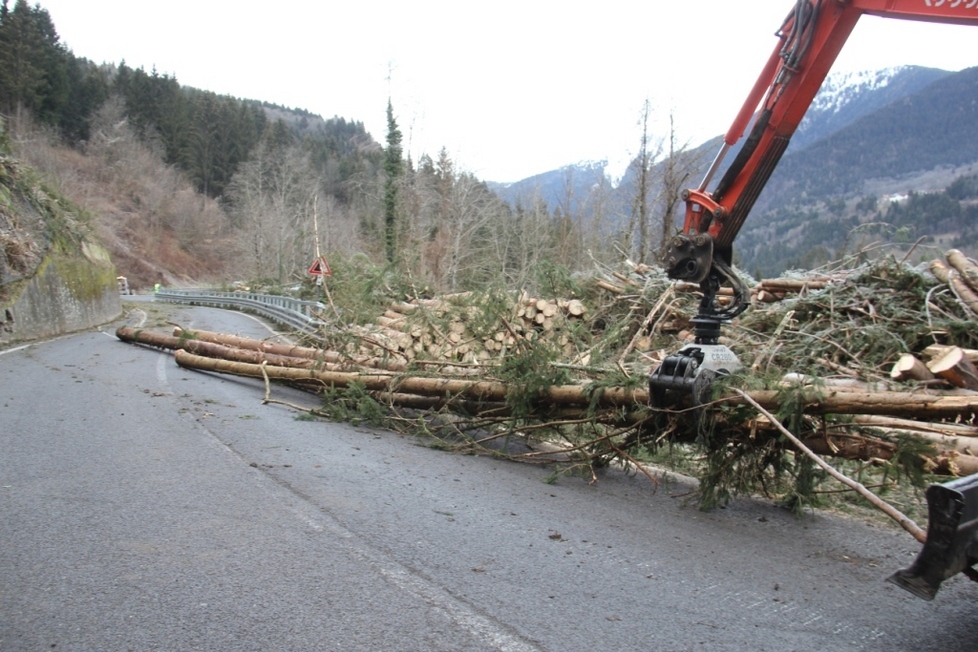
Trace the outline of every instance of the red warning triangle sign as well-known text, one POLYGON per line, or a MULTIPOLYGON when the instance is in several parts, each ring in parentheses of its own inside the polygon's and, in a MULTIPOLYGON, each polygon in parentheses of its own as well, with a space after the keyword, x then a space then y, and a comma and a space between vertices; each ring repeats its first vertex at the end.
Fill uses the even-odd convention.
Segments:
POLYGON ((331 271, 325 257, 320 257, 313 262, 308 271, 308 274, 313 275, 331 276, 331 271))

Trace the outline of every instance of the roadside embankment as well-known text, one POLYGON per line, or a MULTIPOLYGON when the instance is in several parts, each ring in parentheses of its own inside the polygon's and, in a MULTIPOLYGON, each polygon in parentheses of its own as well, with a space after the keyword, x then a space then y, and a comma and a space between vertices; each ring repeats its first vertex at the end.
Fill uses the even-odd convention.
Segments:
POLYGON ((115 270, 106 251, 97 245, 85 242, 79 253, 68 254, 53 250, 43 259, 33 276, 17 283, 10 300, 0 304, 0 344, 16 341, 33 340, 85 329, 113 320, 121 314, 121 304, 115 270))

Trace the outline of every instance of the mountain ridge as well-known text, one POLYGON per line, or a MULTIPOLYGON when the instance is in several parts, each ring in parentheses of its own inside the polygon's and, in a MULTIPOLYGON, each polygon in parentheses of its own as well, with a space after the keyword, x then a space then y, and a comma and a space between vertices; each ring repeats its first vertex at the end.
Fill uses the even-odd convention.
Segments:
MULTIPOLYGON (((918 92, 934 81, 952 74, 948 71, 918 66, 898 66, 878 70, 834 73, 828 76, 793 138, 788 152, 797 151, 839 130, 861 117, 908 95, 918 92)), ((545 171, 517 181, 502 183, 487 181, 488 186, 510 205, 526 203, 534 196, 542 200, 552 211, 558 207, 556 197, 563 197, 568 176, 582 174, 588 183, 580 185, 577 191, 586 193, 593 184, 596 168, 602 165, 606 185, 614 189, 627 183, 634 161, 628 163, 621 174, 609 174, 609 167, 616 158, 610 155, 599 160, 589 160, 568 164, 554 170, 545 171)), ((699 157, 710 158, 719 149, 719 135, 686 150, 699 157)))
MULTIPOLYGON (((911 66, 867 72, 830 75, 758 200, 736 243, 740 264, 775 274, 805 257, 806 249, 825 245, 827 257, 843 243, 826 232, 810 241, 803 233, 817 233, 823 220, 834 221, 840 211, 846 214, 847 224, 835 223, 835 229, 856 228, 871 215, 854 215, 851 207, 865 195, 872 195, 880 210, 872 218, 885 219, 887 205, 880 203, 884 194, 907 196, 912 192, 940 192, 959 175, 971 174, 968 165, 978 161, 978 74, 978 67, 954 72, 911 66), (790 246, 774 232, 792 232, 790 246)), ((619 185, 600 175, 594 162, 579 170, 569 166, 494 190, 509 202, 541 201, 553 209, 600 206, 611 231, 619 233, 629 225, 639 168, 633 163, 619 185)), ((720 136, 683 152, 678 160, 686 178, 684 188, 698 183, 720 145, 720 136)), ((662 179, 664 160, 651 170, 652 179, 662 179)), ((665 211, 660 198, 652 213, 665 211)), ((727 154, 726 164, 734 159, 735 151, 727 154)), ((947 234, 945 240, 964 236, 947 234)))

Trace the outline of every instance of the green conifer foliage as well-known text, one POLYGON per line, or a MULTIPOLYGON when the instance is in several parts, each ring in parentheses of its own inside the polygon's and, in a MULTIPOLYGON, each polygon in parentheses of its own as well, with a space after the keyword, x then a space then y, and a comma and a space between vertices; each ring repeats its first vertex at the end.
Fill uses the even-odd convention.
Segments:
POLYGON ((384 232, 385 252, 388 263, 394 264, 397 259, 397 223, 398 181, 403 172, 402 147, 402 135, 395 119, 390 99, 387 108, 387 120, 388 124, 387 143, 384 160, 385 183, 384 188, 384 232))
POLYGON ((47 11, 38 6, 30 7, 26 0, 18 0, 11 11, 5 1, 0 12, 0 110, 11 112, 20 109, 27 109, 44 122, 56 122, 69 94, 67 70, 67 52, 62 44, 47 11))

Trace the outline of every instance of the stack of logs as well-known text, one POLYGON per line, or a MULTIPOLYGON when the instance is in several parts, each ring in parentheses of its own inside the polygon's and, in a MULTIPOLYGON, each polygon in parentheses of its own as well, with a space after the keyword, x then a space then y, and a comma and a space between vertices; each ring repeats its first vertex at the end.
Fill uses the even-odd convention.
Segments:
POLYGON ((978 390, 978 369, 975 364, 978 360, 978 350, 964 349, 959 347, 935 344, 926 348, 922 353, 929 358, 926 363, 912 354, 903 354, 893 366, 890 373, 891 378, 898 381, 914 380, 930 384, 943 381, 954 386, 970 390, 978 390))
MULTIPOLYGON (((910 354, 904 354, 894 365, 890 372, 891 378, 898 381, 911 380, 932 384, 941 380, 959 388, 978 391, 978 351, 949 346, 933 345, 924 350, 923 355, 930 359, 925 362, 910 354)), ((978 315, 978 266, 957 249, 950 249, 945 256, 945 260, 938 259, 931 262, 929 268, 936 278, 947 285, 973 319, 978 315)))
MULTIPOLYGON (((345 387, 358 383, 382 402, 420 409, 437 409, 453 404, 472 415, 484 411, 497 415, 506 414, 506 399, 515 389, 500 382, 479 377, 467 379, 445 374, 436 377, 413 375, 409 366, 389 358, 351 357, 337 352, 262 341, 225 334, 178 329, 171 335, 123 326, 115 334, 124 341, 174 350, 177 363, 186 368, 273 380, 312 388, 345 387)), ((978 472, 978 445, 978 427, 969 424, 978 413, 978 393, 962 389, 960 393, 929 390, 898 391, 888 387, 874 387, 848 378, 822 387, 805 388, 810 379, 795 376, 784 381, 802 387, 796 397, 811 414, 847 414, 853 423, 895 433, 910 433, 935 444, 941 452, 929 461, 936 473, 969 474, 978 472)), ((643 388, 605 387, 596 395, 584 384, 554 386, 541 389, 538 396, 541 418, 585 418, 622 426, 642 421, 647 416, 648 392, 643 388)), ((880 439, 819 429, 805 442, 819 453, 861 459, 891 459, 897 446, 880 439)), ((767 409, 777 409, 783 399, 779 390, 756 390, 745 394, 767 409)), ((735 404, 744 403, 737 395, 728 395, 721 400, 735 404)))
MULTIPOLYGON (((837 279, 830 277, 814 277, 810 279, 779 278, 762 280, 750 289, 752 304, 761 303, 772 303, 783 300, 788 294, 803 294, 809 291, 823 289, 837 279)), ((623 294, 628 291, 626 286, 636 284, 633 280, 626 277, 627 285, 620 285, 606 281, 602 281, 597 284, 604 289, 615 294, 623 294)), ((686 282, 676 282, 675 286, 676 292, 693 293, 701 292, 698 284, 686 282)), ((729 287, 721 287, 718 293, 718 299, 721 304, 733 296, 733 289, 729 287)))
POLYGON ((343 347, 348 354, 371 356, 386 355, 406 361, 421 360, 439 360, 471 364, 478 364, 502 357, 520 343, 543 339, 559 345, 565 356, 574 355, 574 348, 565 330, 568 322, 584 319, 588 309, 580 300, 532 298, 524 294, 517 299, 509 319, 504 318, 486 329, 479 307, 465 305, 465 295, 456 295, 439 299, 420 299, 409 302, 395 302, 372 324, 356 329, 357 340, 343 347))
MULTIPOLYGON (((224 335, 179 331, 170 336, 121 327, 117 334, 123 340, 178 350, 177 361, 184 366, 318 387, 344 387, 357 382, 385 403, 428 409, 468 401, 471 415, 482 409, 504 414, 507 400, 515 390, 485 374, 494 362, 522 347, 542 341, 562 348, 569 363, 577 352, 570 336, 572 322, 585 319, 589 311, 581 301, 541 299, 522 294, 503 307, 504 317, 490 318, 499 308, 489 309, 467 294, 392 303, 373 325, 350 330, 325 343, 325 350, 272 344, 224 335)), ((817 379, 785 377, 786 384, 801 386, 792 400, 799 400, 810 415, 826 415, 828 428, 819 431, 809 446, 823 446, 825 454, 872 459, 888 459, 897 450, 894 443, 860 435, 850 427, 855 424, 897 434, 910 433, 936 444, 942 452, 935 460, 947 473, 978 473, 978 468, 978 384, 978 351, 934 344, 917 357, 908 354, 899 359, 890 372, 893 382, 868 384, 854 379, 817 379)), ((538 396, 542 418, 554 418, 558 411, 566 417, 602 419, 621 427, 647 418, 648 395, 644 387, 605 387, 595 394, 585 383, 543 388, 538 396), (592 415, 594 405, 605 411, 592 415)), ((978 267, 953 250, 930 267, 967 308, 978 314, 978 267)), ((695 285, 679 283, 666 288, 619 360, 619 369, 629 349, 645 350, 644 336, 655 330, 682 332, 682 311, 675 309, 677 292, 699 290, 695 285)), ((843 277, 819 277, 808 279, 773 279, 762 281, 751 291, 753 300, 764 302, 825 287, 843 277)), ((635 299, 646 289, 644 283, 620 273, 595 282, 618 301, 644 305, 635 299)), ((749 397, 767 409, 776 409, 784 399, 779 389, 751 391, 749 397)), ((732 403, 742 402, 736 394, 720 399, 732 403)))

